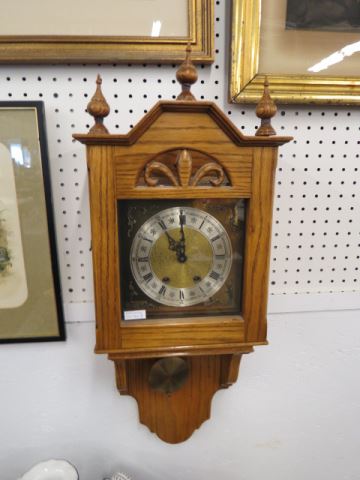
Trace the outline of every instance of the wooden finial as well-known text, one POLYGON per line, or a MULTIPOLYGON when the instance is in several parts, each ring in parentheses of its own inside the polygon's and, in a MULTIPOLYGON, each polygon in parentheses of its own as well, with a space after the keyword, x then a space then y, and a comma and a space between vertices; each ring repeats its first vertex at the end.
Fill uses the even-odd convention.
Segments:
POLYGON ((274 117, 277 111, 277 108, 275 104, 270 95, 269 88, 269 83, 268 78, 269 77, 265 76, 264 86, 264 90, 263 95, 258 104, 256 108, 256 114, 261 120, 261 124, 254 135, 259 136, 267 136, 276 135, 276 131, 274 129, 271 124, 271 118, 274 117))
POLYGON ((107 129, 103 123, 104 118, 109 114, 110 108, 102 92, 101 88, 102 80, 99 74, 97 76, 96 83, 97 85, 95 93, 90 101, 87 106, 87 110, 90 115, 94 117, 95 123, 93 127, 89 131, 89 133, 96 134, 105 134, 109 133, 107 129))
POLYGON ((191 85, 197 81, 198 77, 197 71, 195 67, 190 58, 191 52, 191 46, 189 42, 186 49, 186 57, 184 61, 180 66, 176 73, 176 77, 178 81, 182 86, 182 90, 181 94, 177 98, 177 100, 183 100, 192 101, 196 100, 194 96, 190 91, 191 85))

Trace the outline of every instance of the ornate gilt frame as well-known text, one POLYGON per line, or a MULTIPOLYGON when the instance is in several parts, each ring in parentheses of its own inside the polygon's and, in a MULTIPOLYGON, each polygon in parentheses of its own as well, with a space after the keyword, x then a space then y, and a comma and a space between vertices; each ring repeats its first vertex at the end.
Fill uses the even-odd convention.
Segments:
POLYGON ((118 63, 124 62, 143 63, 159 62, 166 63, 181 62, 186 45, 190 42, 192 49, 192 59, 197 62, 206 63, 213 63, 214 27, 213 0, 189 0, 189 37, 147 37, 125 36, 71 36, 67 35, 45 36, 0 35, 0 64, 15 63, 118 63))
MULTIPOLYGON (((233 0, 232 7, 232 27, 231 50, 230 84, 229 99, 232 103, 256 103, 261 96, 264 80, 264 75, 260 74, 258 70, 259 65, 261 10, 261 0, 233 0)), ((268 75, 273 99, 280 103, 305 103, 328 104, 360 104, 360 77, 323 77, 308 75, 282 75, 268 75)))

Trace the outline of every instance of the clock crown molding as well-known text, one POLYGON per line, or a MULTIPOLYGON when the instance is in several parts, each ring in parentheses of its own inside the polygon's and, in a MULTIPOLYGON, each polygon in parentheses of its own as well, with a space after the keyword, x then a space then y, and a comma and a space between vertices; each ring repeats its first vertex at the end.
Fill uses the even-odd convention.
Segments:
MULTIPOLYGON (((104 144, 109 145, 130 146, 135 144, 159 118, 163 113, 179 113, 206 114, 210 116, 214 121, 227 135, 237 146, 260 147, 273 147, 280 146, 294 139, 290 136, 264 135, 261 130, 257 135, 252 136, 244 135, 228 118, 215 103, 207 101, 177 101, 158 101, 148 112, 127 134, 113 134, 90 130, 89 134, 74 134, 72 137, 86 145, 99 145, 104 144)), ((94 122, 99 126, 102 122, 104 116, 97 115, 94 122)))
POLYGON ((276 136, 276 132, 271 124, 271 118, 276 115, 277 108, 270 94, 268 77, 265 76, 262 96, 256 107, 256 115, 261 119, 261 123, 254 136, 244 135, 228 118, 215 103, 207 101, 197 101, 190 91, 191 85, 197 81, 198 76, 196 68, 191 59, 191 46, 189 43, 186 49, 186 58, 177 71, 176 77, 182 87, 182 91, 175 101, 159 101, 154 106, 134 127, 128 134, 110 134, 103 123, 105 117, 109 115, 110 108, 101 90, 102 79, 98 73, 96 81, 96 90, 87 107, 88 113, 94 117, 95 123, 88 134, 73 134, 75 139, 86 145, 100 144, 129 146, 135 144, 163 113, 167 112, 178 113, 202 113, 208 114, 236 145, 255 147, 280 146, 291 141, 294 137, 284 136, 276 136))

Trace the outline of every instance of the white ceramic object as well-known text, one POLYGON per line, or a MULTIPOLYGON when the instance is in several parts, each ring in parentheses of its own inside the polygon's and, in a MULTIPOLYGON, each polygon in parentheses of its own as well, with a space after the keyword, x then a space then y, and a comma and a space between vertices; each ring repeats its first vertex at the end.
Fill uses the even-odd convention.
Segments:
POLYGON ((111 476, 111 480, 131 480, 131 479, 127 474, 119 472, 116 473, 111 476))
POLYGON ((68 462, 64 460, 56 460, 52 459, 39 463, 34 466, 27 472, 23 476, 18 479, 20 480, 79 480, 79 477, 75 467, 68 462))

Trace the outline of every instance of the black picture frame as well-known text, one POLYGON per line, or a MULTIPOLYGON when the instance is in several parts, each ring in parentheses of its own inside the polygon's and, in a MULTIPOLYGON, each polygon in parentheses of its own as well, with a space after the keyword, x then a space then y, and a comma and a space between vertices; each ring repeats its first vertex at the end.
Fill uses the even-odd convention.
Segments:
MULTIPOLYGON (((9 253, 11 250, 11 241, 20 250, 20 244, 23 250, 13 253, 13 263, 9 254, 9 265, 0 282, 0 343, 11 343, 64 341, 66 338, 55 232, 45 120, 44 102, 38 101, 0 101, 0 167, 3 160, 9 168, 12 164, 14 191, 17 198, 7 200, 4 224, 9 219, 15 222, 13 212, 15 203, 18 212, 19 242, 16 242, 16 228, 11 231, 9 253), (25 281, 17 283, 26 293, 7 294, 13 291, 5 282, 9 282, 12 274, 22 277, 22 268, 16 269, 22 256, 25 281), (5 147, 10 155, 6 158, 7 154, 5 147), (2 160, 1 154, 6 155, 2 160)), ((9 177, 8 184, 13 183, 9 177)))

